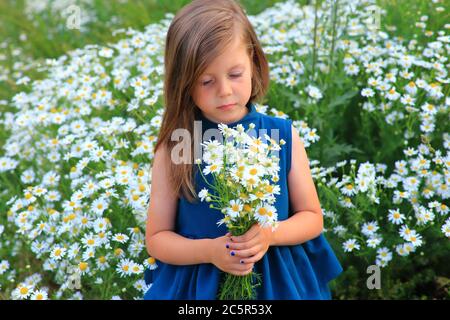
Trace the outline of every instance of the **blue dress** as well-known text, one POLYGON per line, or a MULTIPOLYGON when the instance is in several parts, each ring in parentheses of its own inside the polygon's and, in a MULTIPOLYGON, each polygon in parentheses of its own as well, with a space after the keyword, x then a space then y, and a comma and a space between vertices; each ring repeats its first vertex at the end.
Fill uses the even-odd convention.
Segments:
MULTIPOLYGON (((341 266, 325 237, 322 233, 317 237, 302 244, 285 246, 270 246, 263 258, 254 264, 254 271, 262 275, 262 285, 257 288, 257 299, 295 300, 302 299, 331 299, 331 293, 327 283, 342 272, 341 266)), ((172 265, 157 261, 158 266, 155 270, 146 269, 144 276, 147 285, 152 284, 144 295, 144 299, 169 300, 209 300, 216 299, 219 287, 224 273, 213 264, 181 265, 172 265)), ((250 123, 255 123, 255 132, 260 133, 259 129, 267 129, 270 136, 270 129, 279 129, 279 139, 284 139, 286 143, 279 152, 280 162, 279 180, 280 194, 276 196, 275 206, 277 210, 279 222, 288 218, 292 215, 290 208, 287 179, 291 164, 291 127, 292 121, 270 116, 257 112, 253 103, 249 102, 246 107, 250 110, 241 120, 228 124, 231 128, 241 123, 247 130, 250 123)), ((184 237, 195 239, 220 237, 226 234, 227 230, 225 225, 217 226, 217 222, 224 216, 218 210, 209 208, 209 203, 203 202, 191 203, 182 196, 178 201, 178 208, 176 222, 176 232, 184 237)), ((209 120, 200 113, 198 118, 202 123, 202 133, 211 128, 217 128, 218 124, 209 120)), ((207 186, 199 172, 195 171, 196 192, 207 186)), ((202 135, 205 141, 209 139, 202 135)), ((270 137, 276 140, 275 136, 270 137)))

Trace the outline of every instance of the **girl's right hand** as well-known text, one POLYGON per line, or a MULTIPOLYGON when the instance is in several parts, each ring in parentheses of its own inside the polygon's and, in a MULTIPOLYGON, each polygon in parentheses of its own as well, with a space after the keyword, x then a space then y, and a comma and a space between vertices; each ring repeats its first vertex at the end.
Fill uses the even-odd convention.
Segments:
POLYGON ((225 236, 214 238, 216 239, 211 239, 210 258, 211 263, 224 272, 239 276, 243 276, 248 274, 252 272, 254 263, 241 263, 241 258, 231 255, 226 245, 232 242, 229 236, 225 235, 225 236))

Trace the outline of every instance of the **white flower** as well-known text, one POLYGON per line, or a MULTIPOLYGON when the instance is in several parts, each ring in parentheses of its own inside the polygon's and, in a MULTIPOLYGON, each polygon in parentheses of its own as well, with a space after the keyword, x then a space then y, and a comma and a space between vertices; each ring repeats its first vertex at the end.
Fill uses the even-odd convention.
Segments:
POLYGON ((356 194, 357 193, 356 189, 352 183, 348 183, 340 189, 341 193, 342 193, 347 196, 352 196, 356 194))
POLYGON ((239 200, 231 200, 229 203, 229 207, 226 208, 226 214, 232 218, 233 219, 239 217, 239 215, 243 208, 243 203, 239 200))
POLYGON ((2 260, 0 263, 0 275, 1 275, 6 272, 9 268, 9 266, 10 266, 8 261, 6 260, 2 260))
POLYGON ((30 300, 46 300, 48 299, 48 295, 46 291, 40 290, 35 290, 31 296, 30 300))
POLYGON ((277 214, 276 209, 274 206, 268 205, 263 205, 261 206, 257 206, 254 213, 255 217, 261 225, 265 225, 277 220, 277 214))
POLYGON ((118 264, 116 268, 116 272, 122 277, 131 275, 132 273, 131 266, 132 268, 133 263, 131 260, 127 259, 122 259, 118 264))
POLYGON ((367 246, 372 248, 376 248, 381 242, 381 239, 377 236, 376 236, 369 238, 367 241, 367 246))
POLYGON ((388 248, 384 247, 383 248, 379 248, 377 251, 377 258, 379 258, 381 260, 385 260, 387 262, 391 260, 392 260, 392 252, 390 252, 388 248))
MULTIPOLYGON (((441 230, 445 235, 446 237, 450 237, 450 219, 447 219, 446 223, 442 226, 441 230)), ((0 275, 1 273, 1 263, 0 265, 0 275)))
POLYGON ((404 237, 406 241, 409 241, 414 247, 418 247, 422 245, 422 236, 415 231, 413 229, 408 235, 404 237))
POLYGON ((373 97, 375 93, 374 92, 372 89, 368 88, 364 88, 363 90, 362 88, 361 95, 364 97, 373 97))
POLYGON ((12 293, 13 299, 25 299, 29 297, 27 296, 30 296, 32 292, 32 287, 28 285, 21 283, 12 293))
POLYGON ((145 264, 143 265, 151 270, 153 270, 157 268, 158 266, 156 262, 156 259, 152 257, 148 257, 150 258, 145 259, 143 264, 145 264))
POLYGON ((318 88, 311 85, 308 85, 305 89, 310 97, 316 100, 320 100, 323 96, 321 92, 318 88))
POLYGON ((399 224, 403 223, 403 221, 405 218, 405 216, 404 215, 400 213, 399 209, 389 209, 388 212, 389 210, 388 220, 394 224, 398 225, 399 224))
POLYGON ((408 241, 409 235, 413 233, 411 232, 415 232, 415 231, 411 229, 407 226, 406 225, 402 225, 399 232, 400 236, 404 239, 408 241))
POLYGON ((144 271, 144 267, 141 265, 137 263, 135 263, 133 262, 130 267, 131 273, 136 274, 142 274, 144 271))
POLYGON ((203 188, 198 194, 199 198, 200 196, 201 201, 204 201, 205 199, 208 195, 208 190, 205 188, 203 188))
POLYGON ((118 233, 113 236, 112 240, 120 243, 124 243, 128 241, 129 237, 127 235, 120 233, 118 233))
POLYGON ((101 198, 94 200, 91 206, 91 210, 98 216, 101 216, 103 213, 107 208, 107 203, 104 198, 101 198))
POLYGON ((394 101, 398 99, 400 96, 400 94, 396 91, 394 87, 393 87, 386 93, 386 97, 390 100, 394 101))
POLYGON ((55 260, 59 260, 63 258, 67 250, 68 249, 66 249, 62 247, 56 246, 52 251, 50 255, 51 258, 55 260))
POLYGON ((360 245, 357 243, 356 239, 350 239, 343 243, 343 247, 345 252, 350 252, 354 250, 358 250, 360 249, 360 245))
POLYGON ((376 221, 370 221, 372 222, 365 223, 363 224, 362 229, 362 233, 367 236, 371 236, 379 229, 378 225, 376 221))
POLYGON ((222 164, 223 163, 219 163, 221 162, 206 166, 203 170, 203 172, 206 176, 207 175, 211 173, 219 173, 222 168, 222 164))

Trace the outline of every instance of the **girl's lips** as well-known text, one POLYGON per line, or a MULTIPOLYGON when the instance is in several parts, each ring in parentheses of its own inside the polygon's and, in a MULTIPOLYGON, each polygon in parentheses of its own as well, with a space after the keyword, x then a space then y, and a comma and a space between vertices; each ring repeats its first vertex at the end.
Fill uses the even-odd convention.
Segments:
POLYGON ((233 104, 224 105, 217 108, 224 110, 225 110, 230 108, 234 106, 235 104, 235 103, 233 104))

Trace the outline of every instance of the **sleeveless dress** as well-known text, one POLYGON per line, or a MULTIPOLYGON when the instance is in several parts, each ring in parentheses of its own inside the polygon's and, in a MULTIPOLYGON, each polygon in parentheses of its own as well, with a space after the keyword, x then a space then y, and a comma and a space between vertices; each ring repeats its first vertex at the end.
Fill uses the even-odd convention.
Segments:
MULTIPOLYGON (((317 237, 302 244, 283 246, 270 246, 263 258, 254 264, 254 271, 262 275, 262 283, 257 289, 257 300, 268 300, 331 299, 331 293, 327 283, 338 276, 343 271, 341 266, 325 237, 323 233, 317 237)), ((144 278, 147 285, 151 285, 144 295, 144 300, 211 300, 216 299, 220 284, 224 273, 214 265, 210 263, 191 265, 172 265, 157 261, 158 268, 151 270, 146 268, 144 278)), ((247 130, 250 123, 254 123, 257 136, 261 129, 268 129, 267 135, 271 136, 270 129, 279 129, 279 140, 284 139, 286 143, 279 152, 280 164, 279 178, 280 194, 276 196, 275 206, 277 211, 279 221, 289 218, 292 214, 290 206, 287 179, 291 164, 291 154, 292 134, 291 130, 292 120, 273 117, 257 112, 254 104, 250 102, 246 105, 249 111, 241 120, 228 124, 231 128, 241 123, 247 130)), ((227 227, 223 224, 218 227, 217 222, 224 217, 218 210, 209 208, 209 203, 200 201, 191 203, 182 196, 178 201, 176 224, 176 233, 191 239, 214 238, 227 234, 227 227)), ((202 134, 210 128, 217 129, 219 124, 211 121, 200 113, 195 117, 202 122, 202 134)), ((207 185, 198 171, 194 172, 197 193, 207 185)), ((202 135, 204 141, 210 140, 202 135)))

